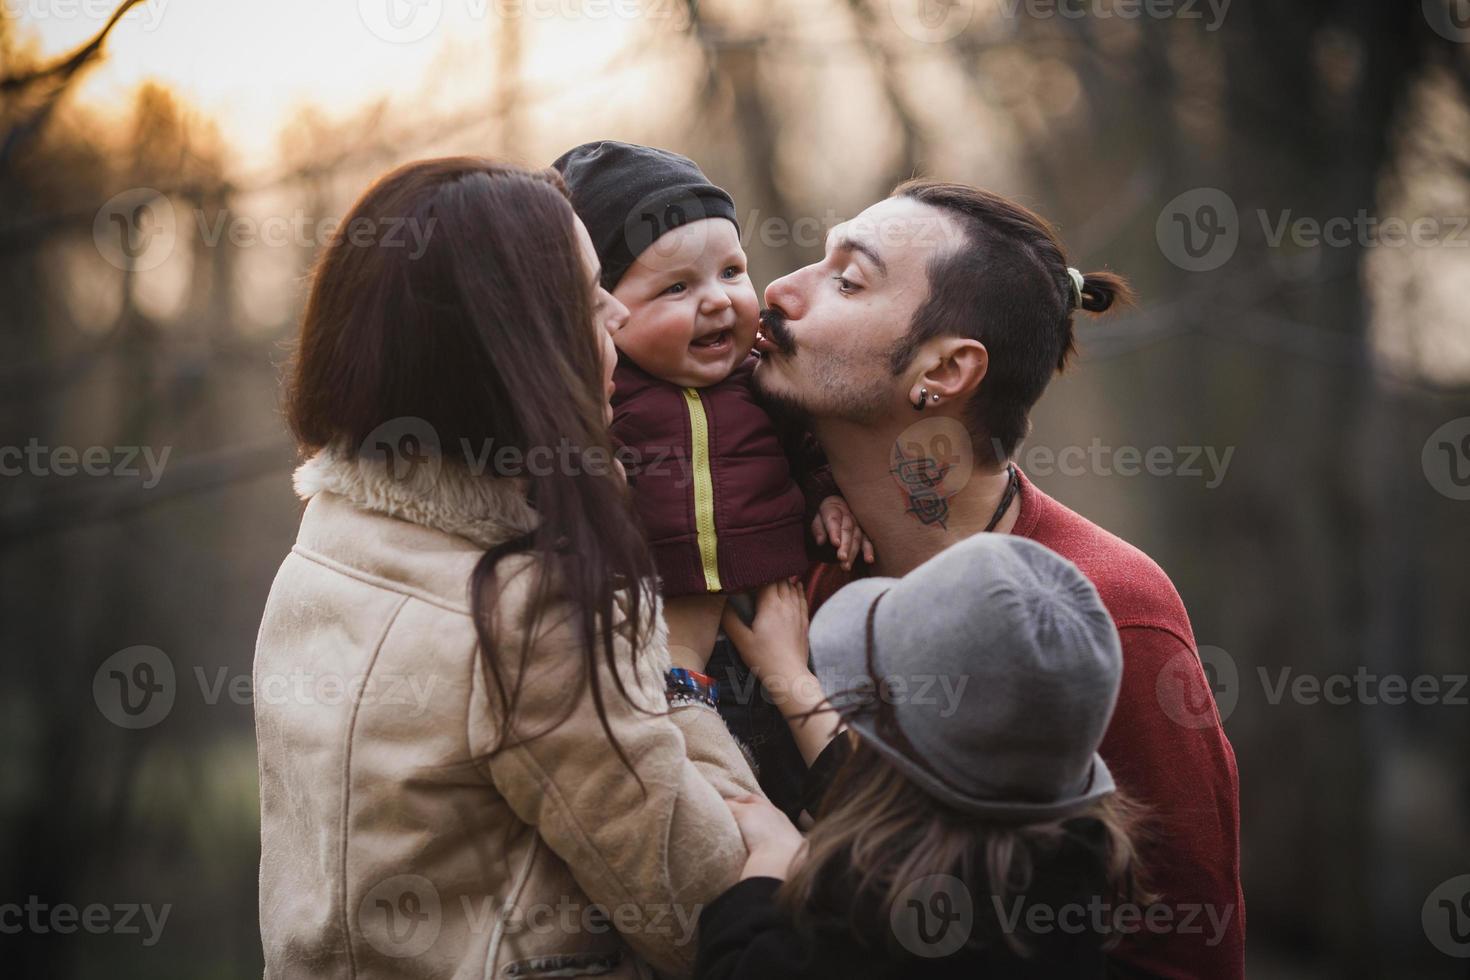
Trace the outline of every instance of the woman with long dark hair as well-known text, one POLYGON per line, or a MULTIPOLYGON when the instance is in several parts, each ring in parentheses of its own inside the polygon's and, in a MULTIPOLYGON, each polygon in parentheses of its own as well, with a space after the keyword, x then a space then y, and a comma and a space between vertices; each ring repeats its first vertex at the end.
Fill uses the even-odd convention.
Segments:
POLYGON ((287 419, 308 459, 296 473, 296 490, 307 502, 298 539, 272 586, 258 641, 254 676, 262 816, 261 925, 268 976, 632 976, 688 972, 697 907, 737 879, 746 851, 723 797, 757 790, 752 773, 706 697, 667 696, 669 660, 648 557, 606 429, 614 352, 606 330, 627 312, 599 286, 595 254, 557 176, 470 157, 412 163, 381 178, 355 205, 317 265, 287 391, 287 419))

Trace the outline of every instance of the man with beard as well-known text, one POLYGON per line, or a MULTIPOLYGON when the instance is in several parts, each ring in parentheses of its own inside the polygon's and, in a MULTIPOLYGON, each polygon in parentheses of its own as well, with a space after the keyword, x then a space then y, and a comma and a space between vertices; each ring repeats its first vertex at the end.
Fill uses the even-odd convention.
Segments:
MULTIPOLYGON (((997 195, 959 184, 913 180, 828 235, 824 258, 769 285, 755 382, 765 399, 811 429, 829 459, 836 482, 874 546, 876 575, 900 577, 971 534, 990 532, 1029 537, 1070 559, 1093 581, 1119 629, 1125 663, 1120 698, 1100 751, 1122 790, 1147 809, 1142 863, 1147 886, 1160 897, 1155 907, 1113 910, 1120 939, 1113 961, 1120 973, 1175 977, 1243 977, 1244 909, 1239 873, 1237 770, 1182 602, 1166 574, 1147 555, 1041 493, 1010 460, 1029 428, 1029 411, 1072 353, 1074 312, 1100 313, 1129 296, 1125 282, 1109 273, 1083 275, 1069 266, 1060 242, 1043 219, 997 195)), ((822 565, 807 582, 813 608, 855 574, 822 565)), ((786 715, 808 709, 815 684, 782 685, 786 715)))

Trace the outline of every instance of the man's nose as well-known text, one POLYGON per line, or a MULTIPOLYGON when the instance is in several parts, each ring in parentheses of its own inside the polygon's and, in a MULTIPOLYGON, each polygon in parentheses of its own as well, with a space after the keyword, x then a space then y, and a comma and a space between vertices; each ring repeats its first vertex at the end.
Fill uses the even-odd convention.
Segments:
POLYGON ((799 319, 804 313, 803 291, 800 287, 802 271, 797 271, 774 281, 764 291, 764 302, 766 307, 779 307, 788 319, 799 319))

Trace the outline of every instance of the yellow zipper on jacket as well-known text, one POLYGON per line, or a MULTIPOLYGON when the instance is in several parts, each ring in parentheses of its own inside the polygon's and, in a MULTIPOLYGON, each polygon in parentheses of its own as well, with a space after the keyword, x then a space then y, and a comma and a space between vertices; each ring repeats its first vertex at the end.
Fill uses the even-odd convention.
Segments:
POLYGON ((713 481, 710 463, 708 422, 702 400, 697 389, 685 387, 684 393, 691 426, 691 460, 694 491, 696 535, 706 588, 711 592, 721 591, 717 561, 717 539, 715 522, 713 481))

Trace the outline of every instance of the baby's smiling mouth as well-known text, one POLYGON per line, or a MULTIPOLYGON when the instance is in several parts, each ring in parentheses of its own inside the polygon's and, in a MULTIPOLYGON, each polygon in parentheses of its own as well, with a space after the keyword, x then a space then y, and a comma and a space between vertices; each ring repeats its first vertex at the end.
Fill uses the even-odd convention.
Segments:
POLYGON ((728 348, 733 341, 733 328, 725 328, 705 334, 691 342, 690 347, 699 350, 709 352, 721 352, 728 348))

